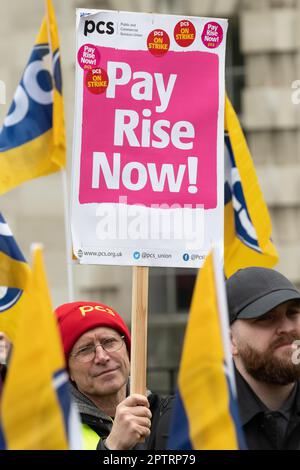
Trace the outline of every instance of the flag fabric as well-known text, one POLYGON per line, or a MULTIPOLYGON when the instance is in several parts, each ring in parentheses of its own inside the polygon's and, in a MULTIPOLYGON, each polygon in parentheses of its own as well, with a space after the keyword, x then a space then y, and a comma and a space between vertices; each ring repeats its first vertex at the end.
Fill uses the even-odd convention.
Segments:
POLYGON ((258 180, 250 153, 237 116, 227 96, 225 106, 225 199, 224 228, 224 265, 226 277, 229 277, 239 269, 251 266, 273 267, 278 261, 278 255, 275 247, 271 239, 272 226, 269 214, 258 180))
POLYGON ((22 310, 20 319, 1 399, 1 416, 0 449, 46 450, 51 449, 69 449, 68 437, 71 408, 71 404, 68 386, 68 377, 65 369, 63 352, 57 324, 52 308, 44 270, 41 248, 36 248, 34 254, 32 273, 24 293, 26 303, 22 310))
POLYGON ((58 35, 54 12, 51 0, 47 0, 47 11, 43 21, 28 63, 26 67, 10 108, 0 131, 0 194, 7 192, 25 181, 57 171, 65 166, 66 153, 64 117, 58 35))
POLYGON ((7 334, 12 341, 16 331, 20 308, 22 308, 22 294, 28 280, 30 269, 22 253, 15 240, 11 231, 2 214, 0 212, 0 330, 7 334))
POLYGON ((168 449, 177 450, 232 450, 244 448, 244 442, 238 418, 237 406, 234 396, 235 387, 233 378, 229 372, 229 361, 233 360, 225 354, 222 337, 222 332, 218 310, 218 304, 212 255, 210 254, 207 258, 203 267, 199 272, 196 282, 184 342, 178 378, 178 385, 168 445, 168 449))
POLYGON ((2 214, 0 212, 0 284, 6 286, 24 289, 28 279, 29 267, 22 253, 15 240, 11 231, 2 214))

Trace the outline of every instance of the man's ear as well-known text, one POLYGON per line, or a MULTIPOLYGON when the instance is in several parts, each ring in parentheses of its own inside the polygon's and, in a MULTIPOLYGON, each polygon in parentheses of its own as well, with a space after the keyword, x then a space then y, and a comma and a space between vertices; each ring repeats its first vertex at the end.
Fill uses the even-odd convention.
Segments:
POLYGON ((230 333, 231 349, 232 356, 234 356, 238 355, 238 348, 236 338, 236 336, 233 325, 230 329, 230 333))
POLYGON ((69 362, 69 361, 68 359, 67 373, 68 371, 69 379, 73 382, 75 382, 72 374, 69 362))

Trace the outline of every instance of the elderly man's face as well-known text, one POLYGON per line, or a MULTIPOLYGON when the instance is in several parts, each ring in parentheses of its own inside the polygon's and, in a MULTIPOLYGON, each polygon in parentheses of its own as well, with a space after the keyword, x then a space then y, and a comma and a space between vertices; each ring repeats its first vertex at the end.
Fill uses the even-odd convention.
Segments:
POLYGON ((69 359, 69 365, 70 377, 76 384, 78 389, 84 394, 89 397, 102 397, 118 393, 127 384, 130 368, 129 357, 125 343, 121 338, 118 332, 110 328, 104 327, 98 327, 84 333, 73 346, 69 359), (96 353, 94 358, 86 362, 82 362, 82 356, 88 348, 92 349, 96 344, 96 353), (109 352, 102 348, 99 343, 105 345, 116 341, 120 341, 120 347, 117 351, 109 352))
POLYGON ((273 309, 263 316, 258 318, 249 320, 241 319, 235 321, 232 326, 232 350, 233 356, 236 362, 240 361, 248 373, 256 379, 264 382, 284 385, 296 381, 300 376, 300 365, 293 363, 292 356, 294 351, 293 342, 300 339, 300 302, 292 300, 283 303, 273 309))

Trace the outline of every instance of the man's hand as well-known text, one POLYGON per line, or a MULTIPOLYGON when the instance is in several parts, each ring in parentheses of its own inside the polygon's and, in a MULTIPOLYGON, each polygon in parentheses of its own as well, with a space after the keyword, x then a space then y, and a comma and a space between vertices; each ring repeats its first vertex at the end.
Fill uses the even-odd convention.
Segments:
POLYGON ((144 442, 146 438, 150 435, 151 421, 151 412, 149 408, 149 402, 145 396, 138 394, 133 394, 128 397, 119 404, 116 409, 116 413, 111 432, 107 438, 105 443, 108 449, 113 450, 127 450, 133 448, 137 443, 144 442))

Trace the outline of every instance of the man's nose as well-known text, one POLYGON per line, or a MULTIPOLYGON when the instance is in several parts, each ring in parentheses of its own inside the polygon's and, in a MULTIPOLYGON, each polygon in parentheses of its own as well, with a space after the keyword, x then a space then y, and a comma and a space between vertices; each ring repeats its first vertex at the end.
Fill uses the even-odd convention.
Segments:
POLYGON ((296 327, 294 319, 286 316, 284 316, 278 321, 277 332, 279 334, 281 334, 295 330, 295 326, 296 327))
POLYGON ((97 344, 99 345, 95 345, 95 357, 94 361, 97 362, 106 362, 109 360, 109 356, 108 354, 102 346, 101 344, 97 344))

